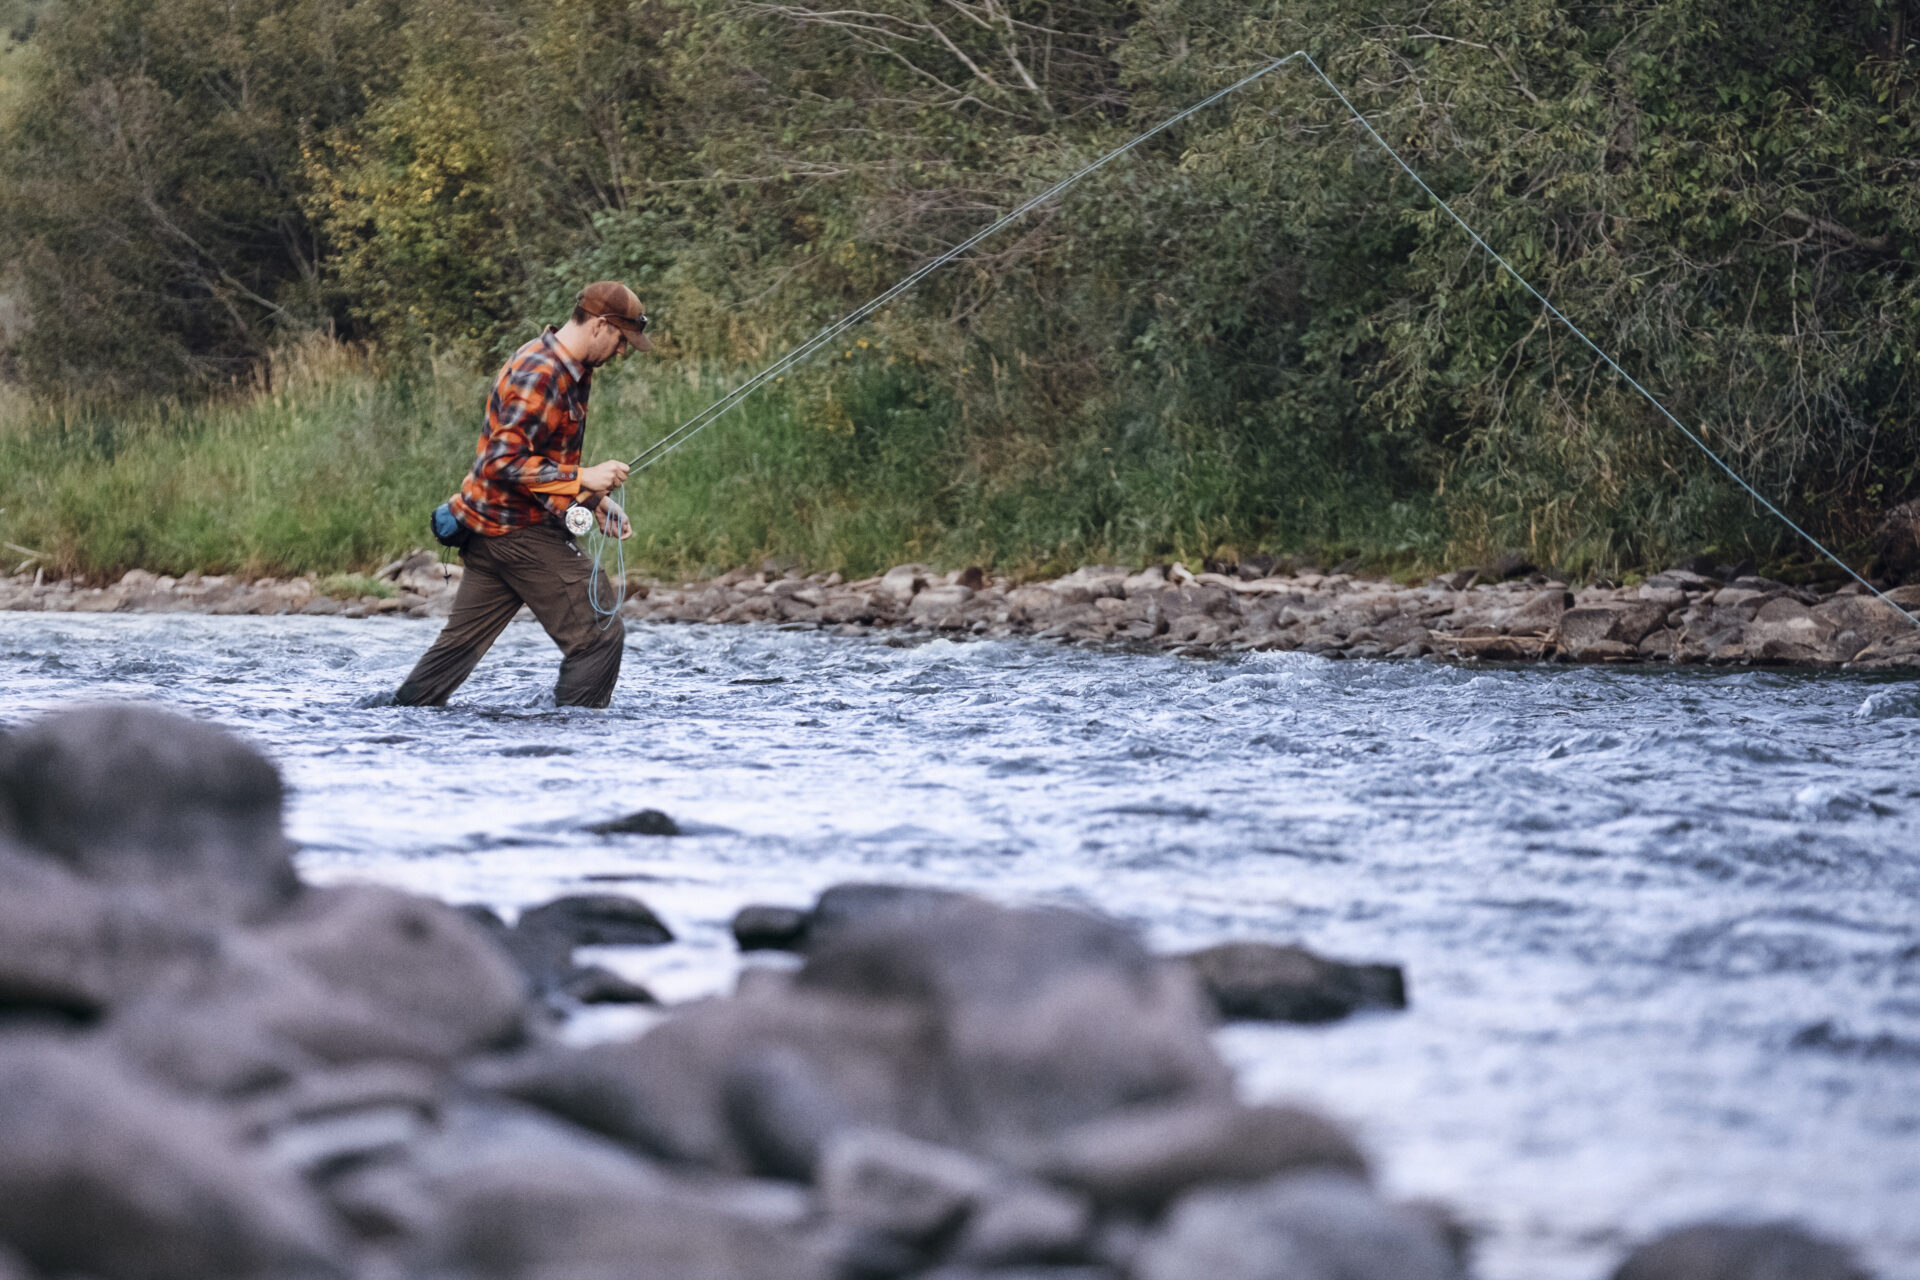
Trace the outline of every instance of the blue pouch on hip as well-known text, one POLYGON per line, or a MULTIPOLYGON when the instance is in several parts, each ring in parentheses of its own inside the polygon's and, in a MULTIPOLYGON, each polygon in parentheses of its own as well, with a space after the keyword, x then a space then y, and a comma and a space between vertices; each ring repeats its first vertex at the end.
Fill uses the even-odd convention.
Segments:
POLYGON ((455 515, 449 501, 435 508, 431 517, 431 527, 434 537, 441 545, 458 548, 465 545, 472 536, 472 531, 462 524, 455 515))

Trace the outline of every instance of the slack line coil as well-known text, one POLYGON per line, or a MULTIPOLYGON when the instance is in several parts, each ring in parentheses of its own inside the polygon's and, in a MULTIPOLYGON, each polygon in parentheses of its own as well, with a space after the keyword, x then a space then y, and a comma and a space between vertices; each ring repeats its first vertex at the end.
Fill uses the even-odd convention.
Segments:
MULTIPOLYGON (((767 383, 834 342, 836 338, 971 249, 1123 155, 1175 125, 1298 60, 1309 66, 1361 128, 1470 239, 1544 307, 1551 315, 1766 510, 1903 618, 1920 628, 1920 616, 1909 614, 1763 495, 1537 289, 1445 202, 1398 152, 1394 150, 1305 50, 1298 50, 1272 62, 1127 141, 1033 197, 972 236, 912 272, 894 286, 833 323, 644 449, 629 465, 633 474, 650 468, 767 383)), ((597 530, 592 536, 595 586, 607 538, 597 530)), ((604 609, 595 590, 590 592, 593 609, 608 620, 620 605, 618 598, 604 609)), ((624 576, 624 554, 615 538, 622 580, 624 576)))

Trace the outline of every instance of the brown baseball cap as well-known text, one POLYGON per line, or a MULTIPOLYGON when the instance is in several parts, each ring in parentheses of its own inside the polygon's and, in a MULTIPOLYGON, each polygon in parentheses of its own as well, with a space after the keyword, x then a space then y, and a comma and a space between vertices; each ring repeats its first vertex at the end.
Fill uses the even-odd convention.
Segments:
POLYGON ((644 334, 647 318, 640 300, 626 285, 615 281, 602 281, 589 284, 578 295, 577 306, 592 316, 608 319, 622 332, 630 346, 637 351, 653 350, 653 344, 644 334))

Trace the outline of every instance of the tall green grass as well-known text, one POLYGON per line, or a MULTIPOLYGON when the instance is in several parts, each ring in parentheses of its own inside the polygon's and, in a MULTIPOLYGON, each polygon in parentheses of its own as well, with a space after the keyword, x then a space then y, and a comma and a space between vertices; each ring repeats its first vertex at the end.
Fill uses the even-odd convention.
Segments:
MULTIPOLYGON (((1094 561, 1304 550, 1328 560, 1358 554, 1377 565, 1431 560, 1442 545, 1431 512, 1326 487, 1289 530, 1270 518, 1272 475, 1287 462, 1145 423, 1117 427, 1097 416, 1052 436, 969 427, 950 396, 917 367, 858 346, 791 379, 769 387, 630 484, 626 499, 636 531, 627 553, 635 571, 676 578, 711 573, 769 558, 857 576, 906 560, 985 564, 1021 575, 1094 561), (1337 527, 1350 533, 1332 541, 1300 532, 1337 527)), ((441 364, 387 370, 338 346, 316 343, 284 354, 262 386, 206 402, 52 406, 0 388, 0 538, 4 563, 105 580, 130 569, 271 574, 363 572, 427 540, 426 514, 452 491, 471 462, 487 389, 486 378, 441 364)), ((738 372, 633 360, 598 375, 588 432, 588 460, 631 456, 725 392, 738 372)), ((1316 491, 1313 476, 1295 476, 1289 495, 1316 491)))

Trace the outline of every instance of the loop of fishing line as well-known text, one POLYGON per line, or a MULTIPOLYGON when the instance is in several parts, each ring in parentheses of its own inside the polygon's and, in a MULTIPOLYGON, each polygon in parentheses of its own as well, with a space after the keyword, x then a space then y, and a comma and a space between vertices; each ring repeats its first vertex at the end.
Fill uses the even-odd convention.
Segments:
MULTIPOLYGON (((1297 59, 1307 64, 1369 136, 1496 264, 1523 287, 1556 319, 1766 510, 1884 603, 1919 628, 1920 617, 1906 612, 1762 494, 1537 289, 1460 216, 1379 133, 1305 50, 1298 50, 1276 60, 1157 124, 1039 193, 977 233, 912 272, 894 286, 836 321, 644 449, 630 464, 631 474, 650 468, 775 377, 780 376, 944 266, 1113 161, 1189 117, 1255 83, 1297 59)), ((597 528, 590 536, 594 565, 589 601, 607 626, 621 601, 604 611, 598 599, 597 580, 608 537, 597 528)), ((624 548, 616 548, 621 585, 615 595, 624 594, 624 548)))

